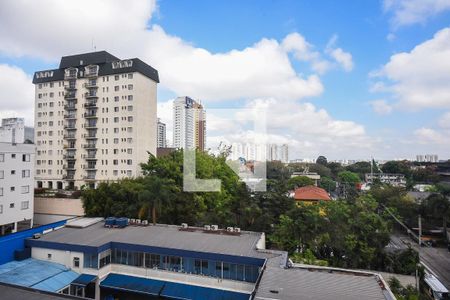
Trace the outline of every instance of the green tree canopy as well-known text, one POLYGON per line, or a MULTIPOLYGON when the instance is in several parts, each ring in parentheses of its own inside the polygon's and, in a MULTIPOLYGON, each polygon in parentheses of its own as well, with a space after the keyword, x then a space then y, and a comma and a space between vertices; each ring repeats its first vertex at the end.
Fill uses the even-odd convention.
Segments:
POLYGON ((314 185, 315 181, 309 178, 310 177, 302 176, 297 176, 290 178, 288 181, 288 189, 292 190, 293 189, 300 187, 308 186, 310 185, 314 185))

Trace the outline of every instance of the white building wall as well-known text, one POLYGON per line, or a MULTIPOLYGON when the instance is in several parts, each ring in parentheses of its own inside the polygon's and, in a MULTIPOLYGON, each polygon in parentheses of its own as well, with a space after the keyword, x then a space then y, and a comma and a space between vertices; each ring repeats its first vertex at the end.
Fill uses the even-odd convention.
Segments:
POLYGON ((0 226, 7 224, 14 223, 14 231, 17 230, 17 222, 27 220, 31 220, 30 224, 32 227, 33 221, 33 207, 34 181, 33 176, 34 172, 35 144, 22 144, 0 143, 0 226))
POLYGON ((61 264, 75 271, 75 272, 82 273, 84 269, 84 254, 80 252, 67 251, 63 250, 48 249, 46 248, 32 247, 31 253, 31 257, 35 259, 41 260, 48 261, 61 264), (76 256, 80 259, 80 267, 74 267, 73 261, 76 256))
POLYGON ((7 119, 2 119, 2 123, 0 127, 0 142, 11 143, 24 143, 26 136, 26 132, 28 136, 29 128, 25 127, 23 118, 5 118, 7 119))

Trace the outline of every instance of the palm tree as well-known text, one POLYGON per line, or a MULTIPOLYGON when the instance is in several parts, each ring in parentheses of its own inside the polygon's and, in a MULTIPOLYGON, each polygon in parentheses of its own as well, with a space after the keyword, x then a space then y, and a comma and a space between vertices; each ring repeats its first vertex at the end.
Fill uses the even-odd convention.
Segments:
POLYGON ((148 216, 152 215, 152 223, 155 225, 157 221, 157 211, 161 209, 161 203, 169 201, 171 197, 174 197, 178 189, 176 187, 173 181, 168 179, 162 178, 155 176, 147 176, 144 183, 145 188, 139 195, 140 200, 148 204, 148 216))

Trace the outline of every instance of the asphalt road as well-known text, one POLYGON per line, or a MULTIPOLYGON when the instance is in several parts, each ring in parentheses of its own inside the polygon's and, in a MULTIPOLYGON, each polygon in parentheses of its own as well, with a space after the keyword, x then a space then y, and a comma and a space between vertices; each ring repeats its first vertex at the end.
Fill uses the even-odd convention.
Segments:
POLYGON ((450 252, 446 248, 426 247, 419 247, 417 243, 410 239, 406 236, 396 234, 391 236, 391 240, 390 245, 395 248, 403 248, 409 243, 415 250, 419 252, 420 259, 422 263, 428 267, 441 282, 446 288, 450 290, 450 252))

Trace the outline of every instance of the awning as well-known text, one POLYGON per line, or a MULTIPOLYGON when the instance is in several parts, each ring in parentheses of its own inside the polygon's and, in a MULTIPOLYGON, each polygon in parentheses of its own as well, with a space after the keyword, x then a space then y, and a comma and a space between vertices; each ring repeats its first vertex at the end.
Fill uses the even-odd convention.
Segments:
POLYGON ((76 278, 71 284, 73 284, 81 286, 86 286, 90 283, 96 280, 97 276, 96 275, 86 274, 82 274, 76 278))
POLYGON ((130 276, 111 273, 100 283, 100 287, 108 288, 126 291, 133 292, 143 293, 152 295, 159 296, 161 292, 164 287, 165 282, 162 281, 130 276))

